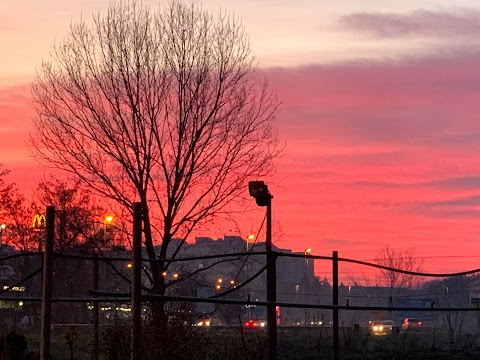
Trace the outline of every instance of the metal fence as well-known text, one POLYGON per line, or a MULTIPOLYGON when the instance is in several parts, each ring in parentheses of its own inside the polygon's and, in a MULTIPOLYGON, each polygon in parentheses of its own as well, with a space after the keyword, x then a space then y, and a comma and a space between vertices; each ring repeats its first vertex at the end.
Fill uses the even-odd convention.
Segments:
MULTIPOLYGON (((277 333, 287 331, 326 332, 331 343, 331 358, 339 360, 341 336, 345 345, 351 332, 360 331, 358 318, 340 315, 364 312, 371 321, 396 312, 405 316, 411 314, 427 314, 433 318, 438 314, 445 316, 445 322, 451 325, 448 331, 456 331, 456 321, 448 314, 478 314, 478 309, 468 302, 462 306, 453 306, 449 299, 443 302, 437 298, 425 296, 420 304, 418 296, 401 298, 400 306, 394 303, 391 293, 383 296, 384 304, 376 305, 359 304, 350 286, 346 287, 339 283, 340 264, 352 265, 421 277, 443 279, 477 274, 480 269, 454 273, 441 274, 407 271, 358 260, 338 257, 338 251, 333 251, 331 256, 321 256, 309 254, 289 254, 271 250, 265 251, 232 253, 228 254, 167 259, 171 264, 210 260, 222 263, 237 261, 254 256, 267 258, 264 262, 260 261, 254 272, 243 281, 234 283, 227 289, 208 296, 187 296, 179 292, 160 295, 149 292, 141 273, 153 260, 142 259, 140 215, 134 211, 133 247, 129 256, 102 256, 98 254, 59 254, 53 252, 53 232, 54 210, 50 206, 47 210, 47 222, 44 252, 16 254, 0 257, 0 264, 11 263, 13 267, 19 259, 27 259, 23 277, 0 290, 0 300, 7 303, 40 304, 39 318, 40 322, 40 359, 50 358, 52 324, 92 324, 92 359, 99 359, 100 339, 100 328, 105 325, 118 323, 119 311, 125 310, 124 320, 131 325, 129 350, 131 359, 140 359, 142 355, 142 326, 147 320, 145 304, 161 301, 176 304, 213 304, 217 306, 240 306, 245 308, 288 309, 301 309, 305 311, 303 324, 296 327, 294 323, 280 322, 276 312, 275 321, 267 321, 266 351, 265 357, 276 360, 278 354, 277 333), (249 297, 233 298, 260 278, 268 268, 276 270, 276 264, 283 258, 297 258, 321 261, 331 265, 330 299, 317 297, 316 304, 306 300, 316 294, 308 294, 305 286, 302 301, 287 301, 277 300, 276 286, 272 302, 272 283, 267 281, 265 300, 254 300, 249 297), (56 307, 55 316, 76 314, 77 318, 55 319, 51 309, 56 307), (30 290, 28 296, 21 290, 27 283, 30 290), (73 312, 75 304, 88 304, 80 307, 78 312, 73 312), (113 304, 116 308, 107 315, 113 304), (76 261, 78 265, 72 265, 71 261, 76 261), (84 291, 89 287, 89 295, 84 291), (311 311, 313 321, 309 321, 311 311), (116 262, 123 266, 114 266, 116 262)), ((182 279, 172 279, 172 284, 180 284, 187 276, 182 279)), ((239 321, 239 329, 243 332, 243 324, 239 321)))

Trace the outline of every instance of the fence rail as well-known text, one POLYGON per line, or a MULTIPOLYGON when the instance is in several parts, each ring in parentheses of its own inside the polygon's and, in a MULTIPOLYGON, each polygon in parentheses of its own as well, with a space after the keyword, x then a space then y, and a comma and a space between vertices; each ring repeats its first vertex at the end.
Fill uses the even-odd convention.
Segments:
MULTIPOLYGON (((478 313, 479 307, 457 307, 432 305, 425 306, 362 306, 339 303, 339 284, 338 279, 340 263, 349 263, 391 272, 415 276, 438 278, 458 277, 480 273, 480 268, 460 272, 446 273, 432 273, 403 270, 360 260, 338 257, 338 252, 334 251, 331 256, 326 256, 307 254, 294 254, 275 251, 251 251, 212 255, 165 259, 157 259, 141 258, 141 245, 137 228, 135 246, 132 252, 136 256, 102 256, 98 254, 88 255, 53 253, 53 229, 46 235, 46 252, 30 252, 0 257, 0 263, 23 257, 42 256, 43 265, 15 283, 0 290, 0 300, 42 303, 42 328, 41 359, 45 360, 49 357, 51 313, 51 303, 92 303, 96 307, 95 342, 98 348, 98 303, 130 303, 136 310, 136 316, 132 317, 134 331, 132 335, 132 359, 139 359, 140 349, 141 316, 139 312, 142 303, 166 302, 201 303, 225 305, 257 306, 271 309, 277 307, 322 310, 333 311, 333 337, 334 359, 338 359, 339 327, 339 311, 381 311, 392 312, 396 311, 423 312, 427 311, 432 313, 447 312, 478 313), (148 265, 161 261, 171 264, 205 260, 218 260, 222 262, 245 259, 256 256, 267 257, 268 261, 251 276, 230 289, 207 297, 191 296, 175 296, 167 294, 155 294, 141 283, 140 271, 148 265), (307 302, 299 302, 271 301, 272 297, 267 297, 267 301, 256 301, 223 298, 238 291, 262 275, 271 265, 275 270, 277 260, 283 258, 303 258, 307 260, 331 261, 332 265, 332 292, 331 304, 314 304, 307 302), (97 262, 93 269, 93 284, 88 297, 64 297, 52 295, 52 263, 61 258, 97 262), (98 288, 98 262, 112 263, 117 262, 131 262, 135 275, 130 280, 120 274, 123 280, 133 287, 131 292, 117 292, 105 291, 98 288), (41 297, 20 295, 6 296, 5 294, 43 272, 42 281, 44 285, 41 297)), ((54 220, 47 216, 47 226, 54 220)), ((179 283, 181 280, 173 280, 172 283, 179 283)), ((305 288, 304 296, 308 295, 305 288)))

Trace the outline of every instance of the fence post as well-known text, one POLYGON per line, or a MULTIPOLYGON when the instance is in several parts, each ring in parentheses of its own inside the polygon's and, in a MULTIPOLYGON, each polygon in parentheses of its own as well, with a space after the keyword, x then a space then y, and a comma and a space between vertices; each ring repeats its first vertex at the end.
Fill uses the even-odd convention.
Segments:
MULTIPOLYGON (((338 286, 338 251, 333 251, 332 260, 332 267, 333 297, 332 301, 334 306, 338 306, 339 291, 338 286)), ((333 311, 333 354, 334 360, 339 360, 339 313, 338 308, 334 308, 333 311)))
POLYGON ((269 351, 269 360, 277 360, 277 333, 276 310, 276 256, 272 251, 272 216, 271 201, 272 197, 270 196, 267 203, 266 226, 266 230, 267 274, 267 302, 269 303, 267 309, 267 319, 269 351))
POLYGON ((141 279, 142 263, 141 259, 142 243, 142 204, 136 201, 133 205, 133 234, 132 285, 132 316, 131 339, 131 353, 130 360, 139 360, 142 358, 141 349, 141 279))
MULTIPOLYGON (((93 317, 94 337, 92 359, 95 360, 99 360, 99 303, 96 301, 94 301, 93 306, 93 317)), ((93 283, 94 297, 97 297, 96 293, 99 289, 99 264, 98 253, 95 253, 93 257, 93 283)))
POLYGON ((51 306, 53 275, 53 258, 54 238, 55 206, 47 206, 46 209, 45 246, 43 262, 42 289, 41 320, 41 332, 40 355, 40 360, 47 360, 51 358, 50 353, 51 318, 51 306))

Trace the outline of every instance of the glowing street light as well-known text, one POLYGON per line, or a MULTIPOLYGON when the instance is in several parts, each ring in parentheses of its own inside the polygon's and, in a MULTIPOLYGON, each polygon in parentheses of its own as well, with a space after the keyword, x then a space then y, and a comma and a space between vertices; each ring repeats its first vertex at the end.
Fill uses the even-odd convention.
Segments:
POLYGON ((4 229, 5 231, 6 225, 6 224, 1 224, 0 227, 0 247, 2 244, 2 236, 4 229))
POLYGON ((255 235, 253 234, 249 234, 246 238, 246 250, 248 253, 249 249, 249 243, 255 239, 255 235))
POLYGON ((110 215, 106 215, 104 219, 104 236, 103 240, 106 246, 108 231, 109 233, 109 225, 111 226, 112 223, 114 218, 110 215))

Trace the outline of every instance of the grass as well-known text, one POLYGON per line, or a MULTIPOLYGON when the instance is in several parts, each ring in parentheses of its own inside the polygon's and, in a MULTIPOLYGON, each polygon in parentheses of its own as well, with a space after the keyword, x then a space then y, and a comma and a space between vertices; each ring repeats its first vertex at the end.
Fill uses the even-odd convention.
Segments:
MULTIPOLYGON (((480 359, 480 334, 468 334, 458 335, 453 343, 446 332, 435 332, 425 331, 417 333, 403 333, 386 336, 373 336, 364 331, 357 332, 340 330, 340 360, 368 360, 403 359, 407 360, 480 359)), ((213 327, 209 329, 196 328, 172 329, 167 338, 162 339, 145 329, 143 335, 145 360, 152 359, 159 360, 163 359, 176 360, 188 359, 215 360, 227 359, 232 360, 257 360, 266 359, 268 346, 266 331, 243 331, 239 328, 219 329, 213 327), (160 346, 164 351, 157 351, 160 346)), ((323 328, 299 329, 280 329, 278 333, 278 360, 333 359, 333 350, 331 329, 323 328)), ((129 358, 129 326, 119 326, 108 329, 102 329, 100 336, 101 344, 100 359, 115 359, 120 360, 129 358)), ((73 346, 74 360, 91 360, 92 356, 93 333, 91 328, 75 327, 76 335, 73 346)), ((70 353, 66 336, 71 329, 58 327, 51 331, 51 353, 54 360, 70 360, 70 353)), ((25 334, 29 345, 27 351, 39 351, 39 333, 38 329, 25 334)))

